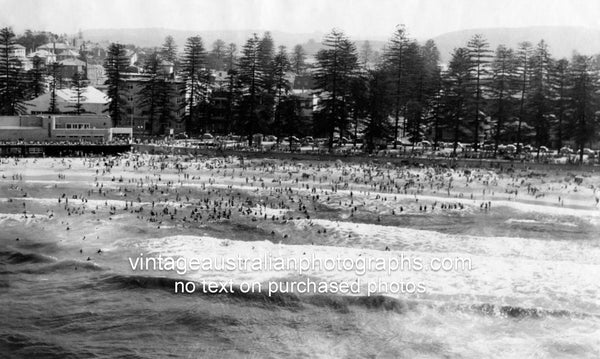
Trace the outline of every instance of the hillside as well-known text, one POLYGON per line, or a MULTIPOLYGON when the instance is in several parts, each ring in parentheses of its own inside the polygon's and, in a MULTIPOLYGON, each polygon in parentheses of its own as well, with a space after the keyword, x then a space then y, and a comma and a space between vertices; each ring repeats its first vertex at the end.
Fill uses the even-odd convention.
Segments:
POLYGON ((442 62, 447 62, 450 58, 454 48, 465 46, 471 37, 476 34, 481 34, 488 40, 491 49, 495 49, 498 45, 502 44, 516 49, 518 43, 524 41, 528 41, 535 45, 543 38, 548 44, 552 55, 557 58, 570 58, 574 50, 582 54, 592 55, 600 53, 600 30, 577 27, 526 27, 524 28, 496 28, 464 30, 460 31, 446 33, 433 38, 437 45, 442 57, 442 62))
MULTIPOLYGON (((482 34, 490 44, 490 48, 495 49, 500 43, 516 49, 518 42, 529 41, 535 45, 542 39, 548 43, 553 56, 559 58, 565 57, 569 58, 575 49, 579 53, 592 55, 600 52, 600 30, 577 27, 526 27, 522 28, 493 28, 464 30, 442 34, 433 38, 439 48, 443 63, 448 61, 454 48, 465 46, 470 38, 477 33, 482 34)), ((200 35, 203 39, 208 50, 216 39, 221 39, 228 43, 234 42, 240 48, 253 33, 261 35, 265 32, 261 30, 194 31, 157 28, 141 28, 139 29, 96 29, 83 31, 84 39, 96 42, 117 42, 144 47, 160 46, 168 35, 173 36, 181 52, 188 37, 200 35)), ((313 55, 322 47, 321 43, 324 34, 319 32, 307 33, 291 33, 279 31, 270 31, 277 46, 284 45, 290 50, 297 44, 302 44, 308 54, 313 55)), ((374 51, 382 51, 385 41, 369 40, 374 51)), ((361 48, 363 41, 356 41, 357 49, 361 48)), ((418 39, 422 42, 428 39, 418 39)))
MULTIPOLYGON (((117 42, 127 44, 133 44, 140 47, 150 47, 161 46, 166 36, 171 35, 174 39, 181 52, 187 38, 194 36, 201 36, 204 41, 205 46, 208 50, 216 39, 220 39, 224 41, 228 44, 234 42, 240 48, 253 33, 257 33, 259 36, 263 36, 264 30, 237 30, 215 31, 197 31, 179 30, 159 28, 141 28, 139 29, 95 29, 83 31, 83 37, 87 40, 100 43, 105 42, 117 42)), ((322 40, 323 34, 318 32, 312 33, 296 34, 271 30, 271 34, 277 46, 283 45, 290 49, 297 44, 301 44, 308 43, 311 39, 318 43, 322 40)))

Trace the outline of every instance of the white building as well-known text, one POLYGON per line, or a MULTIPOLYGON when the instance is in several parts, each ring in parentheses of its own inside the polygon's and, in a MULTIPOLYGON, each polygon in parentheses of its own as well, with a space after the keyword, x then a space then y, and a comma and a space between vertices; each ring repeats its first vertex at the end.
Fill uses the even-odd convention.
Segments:
MULTIPOLYGON (((83 113, 90 114, 102 115, 107 108, 109 100, 107 96, 102 92, 93 87, 88 86, 83 93, 80 101, 82 105, 82 109, 83 113)), ((74 113, 77 100, 77 96, 74 90, 68 88, 66 89, 61 89, 56 91, 56 105, 60 113, 74 113)), ((29 114, 43 114, 48 113, 51 97, 51 93, 46 93, 30 101, 25 102, 26 107, 29 114)))

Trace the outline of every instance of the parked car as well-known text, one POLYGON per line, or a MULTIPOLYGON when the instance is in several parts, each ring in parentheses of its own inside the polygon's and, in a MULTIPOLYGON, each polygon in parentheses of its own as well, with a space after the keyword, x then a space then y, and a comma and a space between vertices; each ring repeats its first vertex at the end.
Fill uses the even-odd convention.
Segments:
POLYGON ((523 147, 523 151, 526 152, 536 152, 536 148, 530 145, 527 145, 523 147))
MULTIPOLYGON (((583 154, 586 155, 592 155, 592 156, 594 155, 594 151, 589 148, 584 148, 583 150, 583 154)), ((577 151, 577 154, 580 154, 581 152, 581 150, 577 151)))
POLYGON ((566 146, 564 147, 562 147, 559 152, 562 155, 567 155, 572 154, 575 152, 572 149, 566 146))
POLYGON ((305 146, 310 145, 314 145, 315 141, 313 137, 311 136, 307 136, 303 138, 302 137, 301 144, 305 146))
POLYGON ((340 145, 344 145, 348 143, 350 141, 345 137, 335 137, 334 140, 334 144, 340 145))

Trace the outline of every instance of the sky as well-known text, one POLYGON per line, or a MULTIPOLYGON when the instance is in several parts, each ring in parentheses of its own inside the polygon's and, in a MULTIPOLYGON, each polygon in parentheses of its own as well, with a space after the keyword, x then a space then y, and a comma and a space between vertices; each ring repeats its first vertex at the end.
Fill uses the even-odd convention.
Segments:
POLYGON ((600 0, 0 0, 0 27, 11 26, 17 34, 27 29, 73 34, 86 29, 160 27, 170 29, 205 31, 216 30, 265 30, 298 33, 329 32, 334 26, 356 39, 387 39, 398 24, 406 24, 410 37, 425 39, 447 32, 465 29, 492 27, 552 26, 558 25, 586 27, 600 29, 600 0))

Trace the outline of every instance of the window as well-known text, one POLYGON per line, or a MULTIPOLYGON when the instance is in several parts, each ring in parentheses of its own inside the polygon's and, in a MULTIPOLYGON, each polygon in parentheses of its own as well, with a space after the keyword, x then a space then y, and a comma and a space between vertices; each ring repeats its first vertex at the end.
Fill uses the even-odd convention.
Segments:
POLYGON ((90 124, 88 123, 68 123, 64 125, 66 129, 87 129, 91 128, 90 124))

